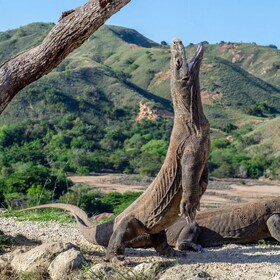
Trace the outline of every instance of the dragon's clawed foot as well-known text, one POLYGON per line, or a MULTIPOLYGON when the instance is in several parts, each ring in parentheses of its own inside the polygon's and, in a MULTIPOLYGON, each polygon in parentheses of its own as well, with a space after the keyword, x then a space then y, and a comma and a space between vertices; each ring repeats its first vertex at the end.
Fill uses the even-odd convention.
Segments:
POLYGON ((194 243, 190 241, 184 241, 177 245, 177 249, 181 251, 190 250, 198 252, 202 252, 203 248, 201 245, 194 243))

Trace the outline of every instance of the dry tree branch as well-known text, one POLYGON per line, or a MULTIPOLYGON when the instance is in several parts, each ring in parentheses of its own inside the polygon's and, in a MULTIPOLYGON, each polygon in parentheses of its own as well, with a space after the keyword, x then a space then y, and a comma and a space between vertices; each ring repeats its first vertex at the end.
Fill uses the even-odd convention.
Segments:
POLYGON ((40 45, 18 54, 7 61, 0 66, 0 115, 15 95, 22 89, 51 71, 70 53, 81 45, 111 16, 131 1, 129 0, 91 0, 79 8, 63 13, 58 22, 49 33, 40 45))

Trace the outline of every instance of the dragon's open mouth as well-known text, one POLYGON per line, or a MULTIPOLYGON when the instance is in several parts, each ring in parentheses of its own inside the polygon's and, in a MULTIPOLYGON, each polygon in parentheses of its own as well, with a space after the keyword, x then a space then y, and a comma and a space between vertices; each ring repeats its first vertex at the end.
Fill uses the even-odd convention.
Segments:
POLYGON ((192 59, 188 62, 187 59, 185 48, 181 40, 179 39, 174 39, 172 44, 171 45, 171 69, 175 80, 189 80, 189 79, 192 75, 196 76, 198 74, 203 55, 203 43, 199 44, 194 55, 192 59))
POLYGON ((193 57, 189 63, 188 64, 187 62, 189 71, 192 71, 193 67, 194 69, 196 65, 201 61, 203 54, 204 48, 202 43, 200 43, 197 48, 196 51, 195 55, 193 57))

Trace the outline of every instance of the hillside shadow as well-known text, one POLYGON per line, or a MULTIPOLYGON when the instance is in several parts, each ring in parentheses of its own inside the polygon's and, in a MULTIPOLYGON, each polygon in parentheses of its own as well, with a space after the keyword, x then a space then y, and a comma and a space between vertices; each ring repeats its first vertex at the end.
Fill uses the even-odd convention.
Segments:
POLYGON ((164 108, 170 112, 173 112, 173 108, 172 103, 171 101, 156 95, 150 92, 143 89, 135 84, 130 82, 126 80, 124 82, 127 86, 131 88, 135 91, 140 95, 148 99, 157 103, 160 103, 164 108))

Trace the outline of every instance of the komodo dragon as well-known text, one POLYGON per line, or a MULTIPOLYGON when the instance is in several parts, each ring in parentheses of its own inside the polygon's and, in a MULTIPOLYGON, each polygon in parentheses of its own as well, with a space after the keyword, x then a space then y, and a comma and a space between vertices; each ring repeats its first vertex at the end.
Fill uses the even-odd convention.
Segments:
MULTIPOLYGON (((199 251, 202 247, 211 247, 220 246, 226 244, 248 244, 253 243, 261 239, 272 237, 280 242, 280 197, 270 199, 264 199, 258 202, 235 205, 230 207, 197 213, 196 222, 188 223, 185 219, 181 218, 166 230, 168 244, 181 250, 193 249, 199 251)), ((84 211, 76 206, 68 204, 57 203, 43 205, 23 210, 29 210, 43 208, 58 208, 70 211, 74 216, 82 234, 89 242, 107 247, 113 231, 113 221, 108 222, 94 227, 84 211)), ((140 248, 151 247, 154 245, 150 235, 146 234, 125 243, 126 247, 140 248)))
MULTIPOLYGON (((174 256, 175 252, 167 243, 165 229, 171 225, 181 216, 192 221, 199 206, 200 199, 206 188, 208 181, 208 175, 207 160, 209 152, 209 124, 203 112, 200 95, 199 76, 199 70, 203 54, 203 46, 199 45, 193 59, 187 63, 184 47, 180 39, 175 39, 171 45, 171 93, 174 109, 174 124, 166 157, 161 169, 155 179, 143 194, 111 222, 99 225, 95 227, 88 223, 84 216, 75 216, 80 221, 79 226, 83 225, 83 235, 91 242, 102 245, 107 246, 106 258, 122 265, 126 242, 135 238, 140 235, 148 234, 155 250, 163 255, 174 256), (109 243, 106 235, 107 231, 111 233, 109 243)), ((52 207, 59 207, 55 203, 52 207)))
MULTIPOLYGON (((166 230, 168 243, 170 246, 178 248, 180 250, 186 250, 190 248, 194 250, 200 250, 201 246, 206 247, 211 247, 220 246, 226 244, 247 244, 254 243, 259 240, 271 237, 280 242, 280 197, 270 199, 264 199, 256 202, 241 204, 209 211, 204 211, 197 214, 195 223, 189 223, 184 219, 180 219, 166 230)), ((145 247, 150 247, 151 243, 149 235, 138 237, 127 244, 127 246, 136 248, 145 247)))

